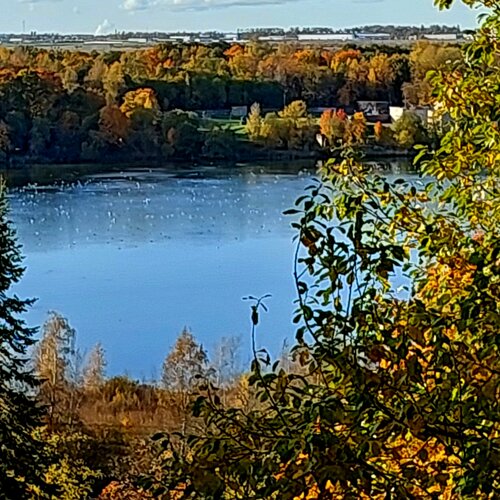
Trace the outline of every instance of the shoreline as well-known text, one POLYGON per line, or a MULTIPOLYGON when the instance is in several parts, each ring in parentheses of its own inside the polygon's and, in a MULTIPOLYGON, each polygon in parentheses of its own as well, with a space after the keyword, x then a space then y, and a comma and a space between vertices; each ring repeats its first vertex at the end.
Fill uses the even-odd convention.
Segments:
MULTIPOLYGON (((191 160, 187 159, 153 160, 116 160, 65 162, 59 163, 27 160, 10 166, 0 164, 0 176, 5 178, 9 186, 20 187, 32 184, 51 184, 76 182, 87 176, 109 173, 125 172, 131 170, 166 171, 173 173, 213 167, 228 168, 235 168, 247 166, 255 163, 262 162, 264 167, 268 164, 295 164, 303 162, 305 168, 315 169, 316 162, 328 160, 329 156, 326 152, 319 151, 305 152, 298 152, 274 150, 265 155, 231 159, 221 159, 199 158, 191 160)), ((364 158, 367 162, 379 160, 384 161, 411 161, 414 155, 407 151, 387 150, 383 151, 366 150, 364 158)))

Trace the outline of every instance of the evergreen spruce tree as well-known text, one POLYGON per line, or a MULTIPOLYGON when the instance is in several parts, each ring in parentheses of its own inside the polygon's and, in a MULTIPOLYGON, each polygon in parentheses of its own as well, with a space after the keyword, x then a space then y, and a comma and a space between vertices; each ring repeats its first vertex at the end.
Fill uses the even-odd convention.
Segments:
POLYGON ((0 405, 0 498, 9 500, 31 498, 43 489, 41 458, 41 446, 32 436, 33 430, 39 423, 41 416, 41 410, 36 404, 34 397, 36 381, 27 366, 27 348, 33 344, 34 330, 27 327, 20 316, 32 304, 33 300, 23 300, 10 292, 11 287, 19 281, 23 274, 22 259, 19 245, 16 240, 16 235, 7 214, 8 210, 4 184, 0 180, 0 405))

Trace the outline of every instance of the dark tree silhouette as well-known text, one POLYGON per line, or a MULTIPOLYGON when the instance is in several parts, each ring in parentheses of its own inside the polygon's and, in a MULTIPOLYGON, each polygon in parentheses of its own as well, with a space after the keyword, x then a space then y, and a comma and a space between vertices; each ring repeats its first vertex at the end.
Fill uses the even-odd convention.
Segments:
POLYGON ((40 423, 41 411, 34 399, 36 380, 27 367, 27 348, 33 344, 34 329, 28 328, 20 317, 34 301, 23 300, 10 292, 11 287, 21 279, 24 271, 20 249, 16 239, 16 234, 8 218, 8 209, 4 185, 0 183, 0 499, 17 499, 32 498, 32 492, 41 487, 43 490, 41 450, 42 446, 32 435, 32 431, 40 423))

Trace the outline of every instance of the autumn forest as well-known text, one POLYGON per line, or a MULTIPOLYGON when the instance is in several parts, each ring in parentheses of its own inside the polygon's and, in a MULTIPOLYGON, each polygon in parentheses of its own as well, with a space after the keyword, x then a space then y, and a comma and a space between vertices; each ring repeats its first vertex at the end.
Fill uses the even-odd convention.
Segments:
MULTIPOLYGON (((291 44, 273 45, 251 42, 245 45, 163 45, 148 49, 121 52, 87 53, 68 50, 45 50, 33 48, 0 49, 0 162, 15 165, 28 162, 49 163, 152 161, 207 159, 242 159, 268 157, 272 151, 317 152, 316 134, 325 130, 332 139, 332 127, 337 129, 337 138, 342 139, 350 121, 345 118, 358 110, 358 101, 375 100, 409 108, 430 105, 431 89, 426 77, 428 71, 443 69, 462 58, 459 47, 420 42, 412 49, 370 46, 359 48, 350 45, 340 49, 307 48, 291 44), (325 114, 322 125, 309 109, 340 110, 338 127, 325 114), (254 121, 246 128, 244 122, 245 115, 231 118, 230 111, 236 107, 244 107, 248 110, 252 105, 254 121)), ((350 141, 408 150, 426 132, 419 122, 408 118, 396 126, 396 130, 375 131, 361 114, 352 128, 350 141)))
POLYGON ((458 3, 484 11, 472 40, 461 46, 417 42, 409 49, 386 46, 311 48, 290 44, 176 45, 109 53, 0 48, 0 161, 9 169, 28 169, 37 163, 144 162, 153 170, 157 162, 232 159, 294 151, 322 157, 303 192, 284 213, 293 231, 293 260, 289 266, 294 288, 294 342, 277 357, 261 347, 263 317, 269 312, 270 295, 246 296, 246 345, 250 345, 250 366, 241 365, 241 338, 226 337, 209 353, 188 328, 179 332, 154 380, 106 374, 106 352, 100 343, 83 356, 71 319, 53 311, 41 328, 31 328, 26 318, 36 301, 19 295, 17 286, 28 277, 9 206, 12 194, 0 180, 0 500, 133 500, 158 498, 168 500, 483 500, 500 498, 500 99, 500 7, 497 0, 434 0, 442 11, 458 3), (418 166, 412 178, 385 174, 365 160, 370 151, 403 152, 418 166), (361 101, 383 101, 405 109, 393 123, 369 119, 358 106, 361 101), (432 109, 439 116, 438 125, 424 123, 415 112, 423 108, 432 109), (246 107, 249 116, 230 117, 240 107, 246 107))

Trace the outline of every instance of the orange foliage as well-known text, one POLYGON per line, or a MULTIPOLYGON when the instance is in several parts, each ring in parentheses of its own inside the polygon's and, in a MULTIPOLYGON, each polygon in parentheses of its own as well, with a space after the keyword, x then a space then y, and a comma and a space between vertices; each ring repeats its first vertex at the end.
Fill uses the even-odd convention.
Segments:
POLYGON ((361 53, 359 50, 350 49, 346 50, 341 50, 336 52, 332 55, 331 60, 330 66, 332 70, 337 71, 344 65, 348 64, 352 61, 361 59, 361 53))
POLYGON ((97 500, 141 500, 149 498, 153 498, 150 495, 142 490, 140 490, 128 483, 120 483, 116 481, 113 481, 102 491, 97 500))
POLYGON ((308 64, 318 64, 319 62, 317 54, 313 51, 308 49, 302 49, 304 50, 299 50, 294 53, 294 58, 301 62, 308 64))
POLYGON ((322 133, 324 136, 328 136, 329 126, 330 123, 332 119, 336 112, 332 109, 326 109, 322 114, 319 121, 321 134, 322 133))
POLYGON ((347 115, 343 109, 340 109, 336 111, 332 109, 328 109, 323 112, 319 122, 321 134, 332 144, 336 141, 342 139, 345 133, 347 115))
POLYGON ((322 59, 326 64, 329 68, 331 66, 331 62, 333 58, 334 54, 333 52, 327 51, 326 50, 321 52, 321 57, 322 59))
POLYGON ((161 61, 159 52, 158 52, 157 48, 151 48, 143 51, 141 55, 141 60, 150 68, 154 71, 154 67, 155 68, 161 64, 161 61))
POLYGON ((127 92, 124 97, 124 101, 120 109, 127 117, 130 117, 136 109, 140 108, 154 110, 158 109, 159 106, 157 101, 156 94, 153 89, 147 88, 141 88, 136 90, 127 92))
POLYGON ((231 47, 225 51, 224 50, 224 55, 229 58, 231 58, 244 53, 244 50, 242 46, 236 44, 232 45, 231 46, 231 47))
POLYGON ((14 78, 15 78, 16 74, 13 70, 5 68, 1 68, 0 71, 0 83, 5 83, 14 78))
POLYGON ((175 65, 174 61, 170 58, 169 58, 165 60, 162 65, 164 69, 169 69, 174 67, 175 65))
POLYGON ((336 114, 338 118, 342 121, 345 121, 347 118, 347 114, 343 108, 341 108, 337 110, 336 114))

